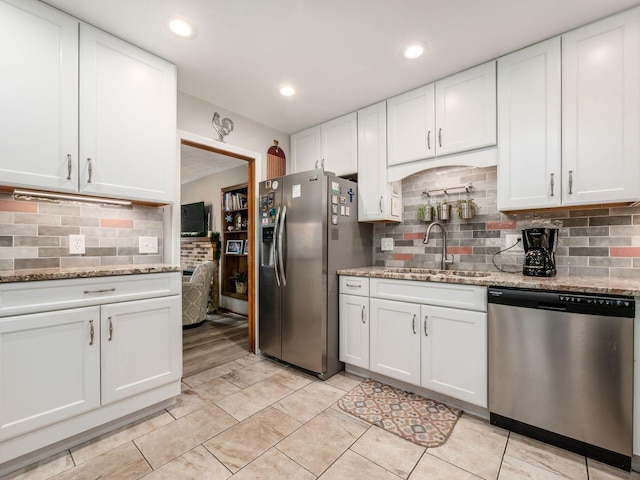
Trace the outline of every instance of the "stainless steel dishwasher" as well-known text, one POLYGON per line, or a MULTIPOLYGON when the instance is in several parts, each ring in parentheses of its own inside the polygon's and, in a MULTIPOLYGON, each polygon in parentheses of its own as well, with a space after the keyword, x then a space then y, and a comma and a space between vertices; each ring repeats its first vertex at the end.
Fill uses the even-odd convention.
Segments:
POLYGON ((608 296, 490 287, 488 293, 489 406, 491 423, 627 470, 631 467, 633 428, 633 347, 635 304, 632 297, 608 296))

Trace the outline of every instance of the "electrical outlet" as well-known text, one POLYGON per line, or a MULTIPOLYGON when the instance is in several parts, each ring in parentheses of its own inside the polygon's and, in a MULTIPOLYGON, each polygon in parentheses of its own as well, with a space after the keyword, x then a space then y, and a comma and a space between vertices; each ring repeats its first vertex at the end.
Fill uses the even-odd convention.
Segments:
POLYGON ((153 236, 139 236, 139 253, 158 253, 158 238, 153 236))
POLYGON ((394 247, 394 239, 392 238, 382 238, 381 241, 381 250, 384 251, 392 251, 394 247))
POLYGON ((69 235, 69 254, 85 254, 85 235, 69 235))
POLYGON ((516 254, 522 254, 524 253, 522 241, 522 236, 515 234, 505 235, 505 247, 510 249, 502 253, 509 254, 509 253, 516 254), (513 248, 508 248, 516 244, 513 248))

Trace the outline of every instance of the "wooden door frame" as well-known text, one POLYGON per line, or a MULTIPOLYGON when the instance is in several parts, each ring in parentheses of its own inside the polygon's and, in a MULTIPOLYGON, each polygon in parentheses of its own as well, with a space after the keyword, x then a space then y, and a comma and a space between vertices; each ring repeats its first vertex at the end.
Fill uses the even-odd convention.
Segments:
MULTIPOLYGON (((256 247, 258 243, 256 235, 257 230, 256 217, 256 197, 259 178, 257 173, 262 171, 262 155, 248 150, 184 131, 178 130, 177 153, 178 160, 176 182, 176 206, 180 206, 180 145, 185 145, 247 161, 248 215, 248 231, 247 238, 253 240, 249 242, 248 259, 248 274, 249 278, 248 287, 248 351, 254 354, 257 350, 257 285, 256 264, 257 260, 256 247)), ((173 208, 171 238, 174 238, 173 247, 170 255, 174 260, 174 264, 180 264, 180 208, 173 208)))

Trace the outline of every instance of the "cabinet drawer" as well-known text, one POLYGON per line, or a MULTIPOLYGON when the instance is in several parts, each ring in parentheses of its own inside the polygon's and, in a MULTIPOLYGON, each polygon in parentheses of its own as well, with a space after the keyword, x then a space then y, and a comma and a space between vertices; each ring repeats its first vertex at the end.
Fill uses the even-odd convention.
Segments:
POLYGON ((181 293, 181 272, 164 272, 159 273, 105 277, 86 279, 70 279, 9 283, 0 285, 0 317, 23 314, 57 310, 85 306, 98 305, 124 301, 158 297, 170 295, 176 295, 181 293))
POLYGON ((425 282, 376 278, 370 278, 370 293, 371 297, 440 306, 479 311, 487 311, 487 292, 486 287, 471 285, 454 284, 433 282, 425 282))
POLYGON ((342 294, 348 294, 362 296, 369 296, 369 277, 344 276, 340 276, 340 281, 339 292, 342 294))

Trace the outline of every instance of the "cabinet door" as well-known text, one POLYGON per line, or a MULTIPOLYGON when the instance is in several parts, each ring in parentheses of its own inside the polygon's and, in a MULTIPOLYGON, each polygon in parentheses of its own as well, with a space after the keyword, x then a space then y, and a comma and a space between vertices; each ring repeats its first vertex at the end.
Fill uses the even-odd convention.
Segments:
POLYGON ((496 145, 496 69, 495 60, 446 78, 437 82, 435 87, 436 123, 436 149, 438 155, 443 155, 496 145))
POLYGON ((640 197, 640 134, 640 20, 640 10, 634 9, 575 30, 563 36, 562 96, 563 94, 563 204, 570 205, 636 200, 640 197))
POLYGON ((98 306, 45 313, 7 317, 0 319, 0 441, 26 433, 100 407, 100 331, 98 306))
POLYGON ((388 158, 387 162, 390 166, 433 157, 435 153, 434 85, 431 84, 392 98, 387 100, 388 158))
POLYGON ((162 298, 110 304, 101 307, 101 328, 102 404, 105 405, 180 379, 182 371, 181 320, 181 303, 179 295, 162 298))
POLYGON ((341 294, 339 302, 339 320, 340 326, 339 357, 340 361, 352 365, 364 368, 369 369, 369 297, 358 296, 341 294))
POLYGON ((421 310, 422 365, 421 372, 421 386, 482 407, 487 407, 487 313, 422 305, 421 310))
POLYGON ((559 206, 561 202, 561 66, 560 38, 555 38, 498 59, 498 127, 500 142, 498 153, 498 210, 510 210, 559 206))
POLYGON ((387 157, 386 102, 382 102, 358 111, 357 115, 358 137, 358 220, 362 222, 371 221, 401 221, 401 188, 387 183, 387 157))
POLYGON ((418 385, 420 381, 420 305, 414 304, 370 298, 371 315, 370 330, 370 370, 399 380, 418 385))
POLYGON ((333 172, 338 176, 356 174, 357 172, 357 151, 358 147, 357 142, 357 113, 352 113, 325 123, 321 124, 321 148, 322 156, 321 165, 325 170, 333 172))
POLYGON ((176 75, 175 66, 104 32, 82 23, 80 37, 80 191, 99 196, 112 196, 129 199, 172 203, 174 199, 176 164, 176 75))
POLYGON ((321 139, 320 126, 316 126, 291 135, 290 139, 292 160, 292 173, 296 173, 315 169, 321 167, 321 139))
POLYGON ((0 144, 0 182, 4 185, 36 188, 65 192, 77 192, 78 178, 77 164, 78 140, 78 21, 40 2, 25 0, 11 0, 7 2, 0 2, 0 56, 3 66, 0 93, 0 123, 2 127, 2 140, 0 144))

